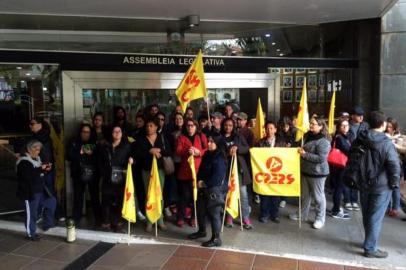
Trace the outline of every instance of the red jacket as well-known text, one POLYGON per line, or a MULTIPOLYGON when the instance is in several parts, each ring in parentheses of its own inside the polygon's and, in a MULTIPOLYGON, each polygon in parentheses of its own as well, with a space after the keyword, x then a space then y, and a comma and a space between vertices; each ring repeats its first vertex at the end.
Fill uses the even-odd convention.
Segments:
POLYGON ((194 141, 193 146, 189 138, 182 134, 178 137, 176 141, 176 153, 181 159, 180 167, 178 171, 177 178, 180 180, 192 180, 192 175, 188 161, 189 155, 188 151, 190 147, 194 146, 196 148, 200 150, 200 155, 194 157, 195 161, 195 165, 196 175, 197 175, 201 162, 202 157, 207 149, 207 138, 203 133, 197 134, 194 137, 194 141))

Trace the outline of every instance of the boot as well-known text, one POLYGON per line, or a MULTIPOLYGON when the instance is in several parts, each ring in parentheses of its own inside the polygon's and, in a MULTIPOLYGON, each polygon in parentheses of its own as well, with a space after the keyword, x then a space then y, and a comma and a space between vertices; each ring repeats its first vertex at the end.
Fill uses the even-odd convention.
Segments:
POLYGON ((211 240, 208 241, 203 243, 202 246, 205 247, 217 247, 221 246, 222 242, 220 238, 220 234, 218 233, 214 233, 212 236, 211 240))
POLYGON ((192 240, 200 238, 203 238, 207 236, 205 235, 207 235, 205 231, 200 231, 200 230, 196 232, 188 235, 188 238, 192 240))

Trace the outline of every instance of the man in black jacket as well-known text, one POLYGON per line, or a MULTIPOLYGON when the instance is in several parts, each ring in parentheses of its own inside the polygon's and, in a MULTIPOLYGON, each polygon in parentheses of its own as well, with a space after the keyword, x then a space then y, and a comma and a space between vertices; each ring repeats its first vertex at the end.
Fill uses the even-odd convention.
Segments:
POLYGON ((369 184, 364 184, 360 189, 364 231, 365 231, 365 238, 363 246, 364 250, 364 256, 370 258, 385 258, 389 255, 387 252, 377 249, 378 241, 383 219, 392 193, 392 189, 399 188, 400 170, 400 164, 397 152, 392 142, 384 133, 386 126, 386 116, 381 112, 375 111, 370 114, 370 131, 364 130, 360 132, 357 139, 353 145, 361 144, 369 148, 371 152, 373 163, 377 170, 377 176, 372 179, 366 179, 369 184))

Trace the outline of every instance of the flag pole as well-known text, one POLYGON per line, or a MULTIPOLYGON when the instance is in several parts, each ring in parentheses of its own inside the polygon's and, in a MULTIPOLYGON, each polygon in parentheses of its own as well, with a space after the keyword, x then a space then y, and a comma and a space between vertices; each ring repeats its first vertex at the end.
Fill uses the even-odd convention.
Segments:
POLYGON ((158 237, 158 227, 157 229, 158 225, 156 221, 155 224, 155 237, 158 237))
POLYGON ((207 112, 208 118, 209 128, 211 126, 209 109, 209 98, 210 97, 206 96, 206 100, 207 112))
POLYGON ((127 243, 129 247, 130 241, 130 236, 131 238, 130 231, 130 221, 128 221, 128 243, 127 243))
POLYGON ((228 191, 227 193, 225 203, 223 215, 222 222, 221 232, 223 233, 225 218, 226 214, 226 210, 227 206, 226 208, 228 197, 228 191))
POLYGON ((241 231, 243 231, 243 223, 242 214, 241 205, 241 201, 239 197, 238 201, 239 207, 240 214, 239 212, 240 220, 241 231))

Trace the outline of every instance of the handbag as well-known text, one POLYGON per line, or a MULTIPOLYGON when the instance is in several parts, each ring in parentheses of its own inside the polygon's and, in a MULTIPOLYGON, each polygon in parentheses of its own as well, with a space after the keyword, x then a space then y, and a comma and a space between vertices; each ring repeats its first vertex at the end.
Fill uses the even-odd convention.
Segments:
POLYGON ((335 145, 336 141, 334 139, 334 143, 332 148, 329 154, 327 160, 330 165, 336 167, 341 168, 345 168, 346 164, 347 164, 348 158, 343 152, 335 147, 335 145))
POLYGON ((83 182, 88 182, 92 180, 95 176, 95 167, 92 165, 80 164, 81 171, 80 178, 83 182))
POLYGON ((126 177, 127 170, 122 169, 124 168, 118 167, 114 167, 113 165, 112 169, 111 178, 111 183, 116 185, 120 185, 125 182, 124 181, 126 177))
POLYGON ((209 209, 215 207, 222 206, 225 204, 224 195, 221 189, 221 186, 216 186, 214 187, 208 188, 207 191, 206 207, 209 209))
MULTIPOLYGON (((175 167, 174 162, 171 156, 162 156, 163 164, 165 175, 170 175, 174 173, 175 171, 175 167)), ((162 145, 164 152, 165 150, 165 142, 163 136, 163 134, 161 134, 162 145)))

